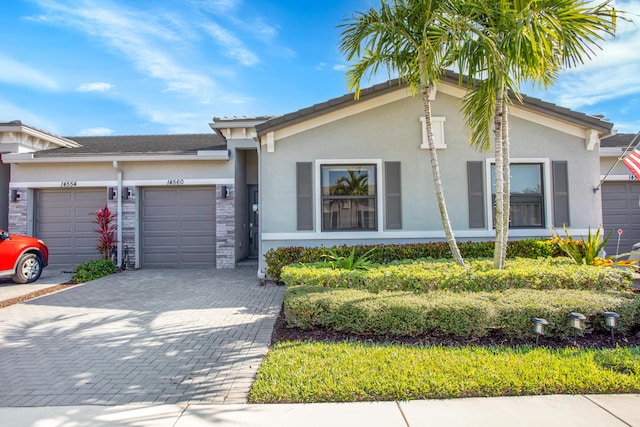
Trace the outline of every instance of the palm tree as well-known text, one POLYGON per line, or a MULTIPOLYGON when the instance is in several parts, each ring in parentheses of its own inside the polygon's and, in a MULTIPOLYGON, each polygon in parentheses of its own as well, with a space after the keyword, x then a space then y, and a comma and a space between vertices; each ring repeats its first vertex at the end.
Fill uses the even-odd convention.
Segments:
POLYGON ((427 132, 427 140, 437 201, 446 238, 455 261, 460 265, 465 265, 454 236, 446 206, 433 134, 431 115, 431 105, 429 96, 449 63, 447 48, 450 44, 448 39, 453 35, 448 29, 438 26, 439 6, 445 0, 381 0, 380 10, 372 8, 366 13, 358 12, 342 26, 340 49, 349 61, 355 61, 348 70, 347 77, 349 90, 355 89, 355 97, 359 96, 361 82, 365 77, 375 75, 381 67, 385 67, 389 74, 398 73, 401 82, 408 84, 414 96, 422 95, 427 132))
POLYGON ((493 267, 502 269, 504 265, 508 235, 510 200, 509 166, 510 156, 510 143, 508 135, 508 108, 513 99, 521 100, 519 85, 527 80, 546 88, 556 80, 560 70, 580 64, 594 55, 594 48, 600 48, 598 42, 603 41, 606 36, 615 34, 617 11, 613 8, 611 0, 595 5, 579 0, 454 0, 447 3, 448 13, 443 15, 442 23, 458 29, 463 36, 456 50, 457 65, 462 73, 467 75, 471 91, 464 97, 462 109, 471 132, 470 144, 486 151, 490 146, 490 136, 493 127, 494 140, 496 199, 495 219, 496 239, 493 267))

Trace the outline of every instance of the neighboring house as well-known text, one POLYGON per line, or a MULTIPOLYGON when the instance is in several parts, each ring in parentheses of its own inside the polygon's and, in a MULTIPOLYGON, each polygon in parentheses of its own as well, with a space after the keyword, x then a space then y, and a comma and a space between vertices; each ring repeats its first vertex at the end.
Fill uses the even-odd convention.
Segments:
POLYGON ((607 255, 612 255, 628 253, 633 245, 640 242, 640 183, 627 167, 620 161, 626 149, 633 143, 627 154, 631 152, 639 142, 635 134, 616 134, 602 140, 600 146, 600 172, 602 183, 600 189, 601 193, 604 231, 611 234, 606 249, 607 255), (618 236, 618 230, 622 230, 622 234, 618 236))
MULTIPOLYGON (((95 218, 96 210, 106 205, 118 215, 120 254, 125 247, 136 267, 205 267, 234 268, 236 260, 257 254, 257 239, 251 237, 247 219, 252 214, 248 202, 250 189, 257 187, 257 161, 256 144, 252 136, 246 134, 229 142, 218 133, 199 135, 158 135, 62 138, 39 131, 19 123, 0 123, 3 177, 10 169, 10 179, 2 178, 0 184, 9 190, 0 192, 9 195, 8 210, 3 216, 10 232, 37 236, 47 242, 50 250, 50 265, 71 266, 98 257, 95 218)), ((225 125, 230 135, 236 124, 225 125)))
MULTIPOLYGON (((259 272, 265 272, 263 254, 278 246, 329 246, 337 244, 406 243, 445 240, 432 182, 430 161, 424 134, 422 99, 411 97, 406 87, 394 81, 363 90, 359 101, 349 94, 278 118, 214 119, 212 134, 62 138, 42 133, 47 143, 19 150, 4 142, 8 134, 22 140, 33 128, 9 129, 11 124, 0 124, 2 161, 0 184, 8 189, 8 226, 12 232, 36 235, 52 246, 52 264, 73 264, 97 256, 92 222, 95 210, 106 204, 121 215, 121 247, 126 245, 137 267, 206 266, 226 268, 249 256, 260 259, 259 272)), ((611 133, 612 123, 525 96, 511 108, 510 127, 512 170, 512 205, 510 238, 549 237, 551 228, 566 225, 578 235, 603 223, 600 193, 593 190, 600 181, 599 139, 611 133)), ((492 240, 492 152, 479 152, 467 146, 468 137, 459 108, 463 93, 454 75, 447 75, 434 94, 432 110, 443 185, 456 240, 492 240)))

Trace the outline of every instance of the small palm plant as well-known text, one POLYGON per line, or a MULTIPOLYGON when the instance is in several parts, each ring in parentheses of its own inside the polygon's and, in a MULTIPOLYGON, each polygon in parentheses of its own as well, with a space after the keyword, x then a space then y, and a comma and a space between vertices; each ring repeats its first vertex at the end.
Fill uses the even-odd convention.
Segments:
POLYGON ((358 270, 365 270, 370 268, 373 264, 371 260, 371 254, 374 252, 376 248, 371 249, 362 255, 358 257, 355 256, 355 248, 353 248, 348 256, 341 256, 336 250, 329 250, 329 254, 323 255, 324 263, 329 267, 333 269, 358 270))
POLYGON ((557 243, 561 250, 574 260, 577 264, 595 265, 600 252, 605 247, 610 236, 611 232, 606 235, 601 242, 602 230, 599 225, 595 234, 592 234, 589 227, 588 240, 574 240, 564 225, 564 231, 566 235, 566 239, 561 237, 554 227, 553 240, 557 243))

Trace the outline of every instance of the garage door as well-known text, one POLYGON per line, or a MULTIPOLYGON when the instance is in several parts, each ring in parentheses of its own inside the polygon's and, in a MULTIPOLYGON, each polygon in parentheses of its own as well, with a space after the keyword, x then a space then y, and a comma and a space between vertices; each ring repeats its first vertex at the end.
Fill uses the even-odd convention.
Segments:
POLYGON ((141 263, 144 268, 173 267, 215 267, 215 187, 201 187, 159 188, 144 188, 142 192, 140 225, 141 233, 141 263))
POLYGON ((602 189, 603 220, 605 232, 613 231, 606 249, 608 255, 616 255, 618 239, 617 230, 622 228, 623 232, 620 240, 619 253, 629 252, 634 244, 640 242, 640 182, 607 182, 603 184, 602 189))
POLYGON ((107 194, 105 189, 75 189, 55 190, 44 189, 35 191, 35 235, 46 243, 50 252, 49 264, 55 266, 71 267, 90 260, 101 258, 96 247, 98 241, 98 235, 94 230, 95 212, 106 204, 106 198, 107 194))

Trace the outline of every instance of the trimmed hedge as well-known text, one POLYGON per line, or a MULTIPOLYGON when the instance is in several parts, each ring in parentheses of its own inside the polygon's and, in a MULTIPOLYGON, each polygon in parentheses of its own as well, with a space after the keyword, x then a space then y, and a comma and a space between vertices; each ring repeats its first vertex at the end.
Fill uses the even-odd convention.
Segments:
POLYGON ((281 278, 287 286, 307 285, 337 288, 350 288, 367 290, 372 292, 389 291, 411 291, 419 293, 437 290, 462 291, 497 291, 514 288, 549 289, 615 290, 631 286, 631 275, 625 271, 613 268, 578 265, 566 258, 526 259, 519 258, 506 261, 505 270, 495 270, 491 260, 475 260, 467 262, 467 266, 462 267, 449 260, 426 260, 411 262, 402 262, 381 266, 376 266, 366 270, 351 270, 327 268, 320 265, 304 265, 296 264, 282 268, 281 278))
POLYGON ((287 287, 284 303, 284 313, 289 326, 309 329, 320 327, 342 332, 388 336, 417 336, 423 334, 444 334, 467 338, 485 336, 492 332, 510 338, 520 338, 532 335, 531 317, 543 317, 551 323, 545 329, 545 336, 560 338, 570 337, 573 332, 567 314, 576 311, 584 314, 595 332, 607 332, 601 314, 605 311, 614 311, 620 314, 617 332, 622 334, 640 327, 640 298, 621 292, 600 292, 560 289, 552 291, 544 291, 525 289, 513 289, 502 292, 487 292, 455 293, 444 291, 436 291, 421 295, 410 292, 381 292, 376 294, 357 289, 333 289, 317 286, 287 287))
MULTIPOLYGON (((310 263, 323 261, 326 254, 333 253, 340 256, 348 256, 354 249, 356 258, 375 248, 368 258, 374 263, 385 264, 394 261, 423 259, 427 258, 442 259, 448 259, 452 258, 448 244, 444 242, 433 242, 428 243, 397 245, 370 245, 322 247, 282 247, 268 250, 264 255, 267 266, 267 273, 274 281, 281 281, 281 272, 283 267, 295 263, 310 263)), ((541 258, 566 256, 552 239, 522 239, 508 242, 507 251, 507 258, 521 257, 526 258, 541 258)), ((492 258, 494 250, 494 242, 469 242, 458 243, 463 258, 492 258)))

